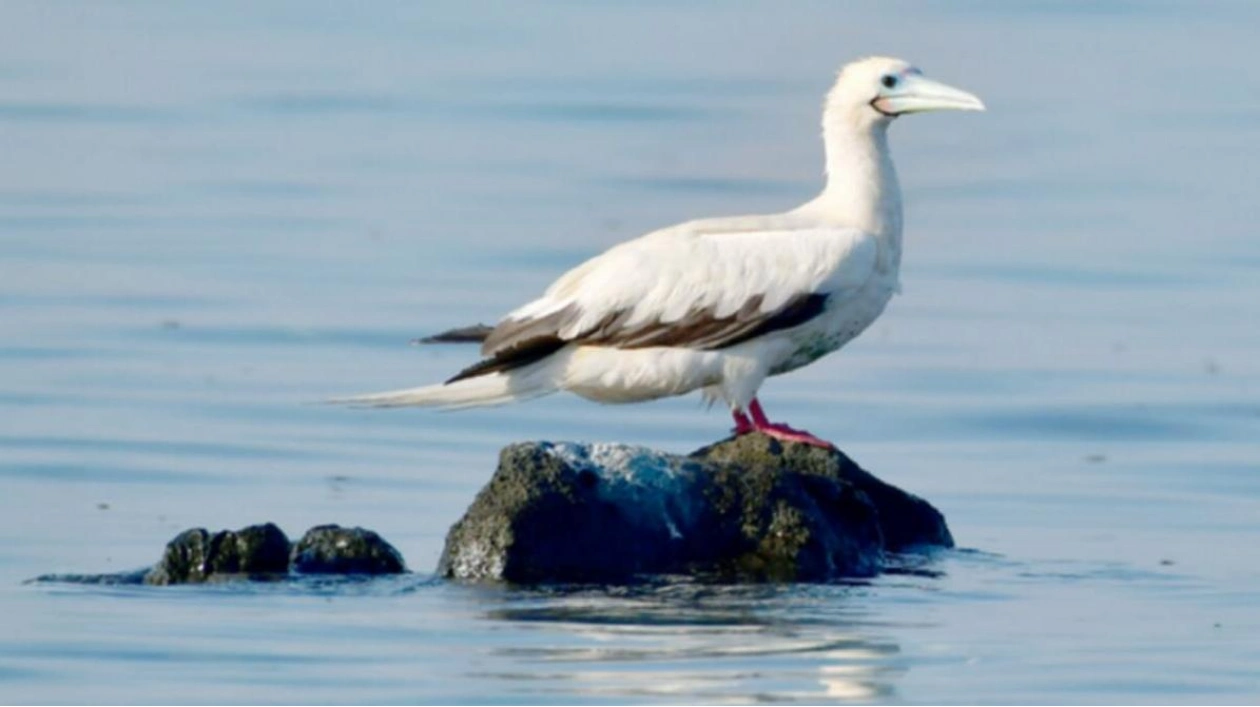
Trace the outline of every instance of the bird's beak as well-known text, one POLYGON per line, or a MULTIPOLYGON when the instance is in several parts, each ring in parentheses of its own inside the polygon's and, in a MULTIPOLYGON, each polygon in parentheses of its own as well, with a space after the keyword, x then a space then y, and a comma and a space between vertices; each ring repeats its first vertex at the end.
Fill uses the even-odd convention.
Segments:
POLYGON ((958 110, 981 111, 986 110, 983 102, 973 94, 961 90, 923 77, 914 73, 902 74, 901 79, 895 87, 883 89, 871 105, 881 112, 892 116, 910 113, 938 110, 958 110))

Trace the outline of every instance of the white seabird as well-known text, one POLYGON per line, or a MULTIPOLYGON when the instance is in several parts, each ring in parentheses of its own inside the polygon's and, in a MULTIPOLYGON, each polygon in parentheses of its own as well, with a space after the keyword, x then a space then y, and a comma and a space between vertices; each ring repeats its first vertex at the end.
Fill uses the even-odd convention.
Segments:
POLYGON ((887 145, 887 128, 898 115, 935 110, 984 110, 976 96, 928 79, 906 61, 874 56, 844 66, 826 99, 823 118, 827 182, 818 197, 786 213, 695 220, 663 229, 618 245, 561 276, 542 296, 510 313, 483 336, 483 359, 441 384, 342 399, 335 402, 377 406, 428 406, 455 408, 494 405, 534 398, 564 390, 601 403, 637 402, 701 390, 707 399, 725 401, 734 416, 736 434, 759 431, 777 438, 830 447, 830 443, 767 418, 755 396, 765 379, 806 365, 850 342, 879 316, 898 287, 902 242, 901 192, 887 145))

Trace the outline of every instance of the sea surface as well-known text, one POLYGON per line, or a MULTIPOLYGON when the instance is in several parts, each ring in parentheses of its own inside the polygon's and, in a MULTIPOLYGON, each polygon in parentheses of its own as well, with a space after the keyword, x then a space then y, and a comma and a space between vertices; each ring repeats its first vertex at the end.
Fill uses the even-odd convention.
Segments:
POLYGON ((1247 2, 565 2, 90 2, 7 0, 0 4, 0 702, 199 703, 595 702, 1214 703, 1260 701, 1260 47, 1260 4, 1247 2), (615 408, 560 395, 517 407, 455 413, 353 410, 313 404, 327 397, 436 382, 474 360, 472 349, 410 346, 413 337, 493 319, 537 294, 559 273, 619 241, 689 217, 786 210, 821 187, 820 103, 840 64, 871 52, 904 56, 934 77, 980 94, 988 113, 907 116, 891 132, 908 208, 903 292, 874 326, 841 352, 763 387, 769 414, 832 439, 866 468, 938 505, 961 545, 874 580, 826 585, 515 588, 450 584, 431 576, 446 532, 492 473, 500 447, 524 439, 622 441, 684 453, 726 435, 730 418, 693 397, 615 408), (234 528, 269 520, 294 536, 327 522, 374 528, 401 550, 414 573, 396 579, 165 588, 26 582, 39 574, 123 572, 156 562, 166 541, 186 527, 234 528))

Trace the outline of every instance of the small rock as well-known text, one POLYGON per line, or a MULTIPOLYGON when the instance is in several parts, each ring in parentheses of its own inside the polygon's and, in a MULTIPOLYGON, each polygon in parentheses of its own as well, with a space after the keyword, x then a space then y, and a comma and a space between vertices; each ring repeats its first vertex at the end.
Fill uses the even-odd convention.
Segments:
POLYGON ((357 527, 343 528, 334 524, 313 527, 293 546, 291 554, 291 566, 294 572, 309 574, 357 574, 370 575, 402 573, 406 571, 402 556, 396 549, 373 531, 357 527))
POLYGON ((203 582, 243 576, 252 579, 266 579, 287 574, 289 557, 289 541, 283 532, 272 523, 245 527, 236 531, 223 530, 212 535, 203 528, 190 529, 181 533, 168 543, 161 561, 145 574, 144 584, 163 585, 203 582))
POLYGON ((818 581, 877 573, 885 550, 901 550, 917 546, 953 546, 942 516, 924 501, 878 480, 837 451, 792 444, 753 434, 718 443, 686 457, 619 444, 521 443, 504 448, 496 474, 449 533, 437 572, 451 578, 531 583, 631 581, 646 575, 682 574, 721 581, 818 581))

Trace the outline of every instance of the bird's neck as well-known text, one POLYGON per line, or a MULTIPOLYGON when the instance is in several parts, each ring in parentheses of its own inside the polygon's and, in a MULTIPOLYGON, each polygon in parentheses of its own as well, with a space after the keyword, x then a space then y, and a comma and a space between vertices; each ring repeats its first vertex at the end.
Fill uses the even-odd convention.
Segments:
POLYGON ((901 250, 902 210, 900 188, 887 144, 887 122, 863 123, 829 115, 824 124, 824 138, 826 154, 826 185, 819 197, 800 208, 816 217, 835 224, 859 229, 877 236, 885 245, 885 256, 894 268, 899 264, 901 250))

